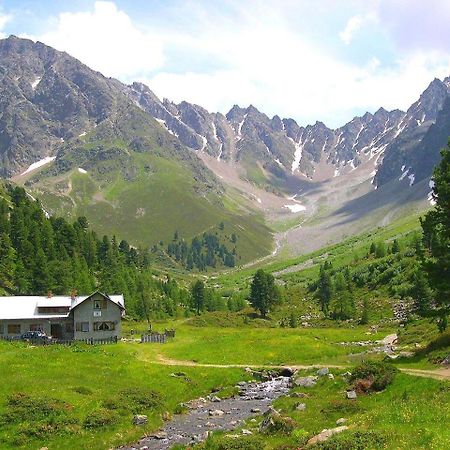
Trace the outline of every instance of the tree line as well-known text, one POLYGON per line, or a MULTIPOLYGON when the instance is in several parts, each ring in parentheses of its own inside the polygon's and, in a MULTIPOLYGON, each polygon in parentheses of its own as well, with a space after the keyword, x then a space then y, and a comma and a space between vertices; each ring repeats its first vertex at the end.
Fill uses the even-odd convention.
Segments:
MULTIPOLYGON (((186 269, 190 271, 195 268, 200 271, 205 271, 208 267, 215 268, 222 266, 229 267, 235 267, 237 255, 236 251, 237 235, 232 233, 228 241, 234 246, 230 251, 225 244, 221 242, 217 234, 204 232, 201 237, 194 237, 189 243, 179 235, 178 231, 176 231, 172 240, 167 247, 167 254, 178 262, 186 269)), ((222 222, 219 227, 222 231, 225 226, 222 222)))

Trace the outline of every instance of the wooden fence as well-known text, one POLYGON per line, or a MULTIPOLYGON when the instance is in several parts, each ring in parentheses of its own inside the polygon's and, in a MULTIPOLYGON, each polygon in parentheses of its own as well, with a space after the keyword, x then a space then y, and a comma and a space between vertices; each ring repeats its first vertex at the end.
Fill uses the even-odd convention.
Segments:
POLYGON ((166 343, 167 339, 167 336, 164 332, 163 334, 159 333, 154 333, 150 334, 145 334, 141 335, 141 343, 166 343))

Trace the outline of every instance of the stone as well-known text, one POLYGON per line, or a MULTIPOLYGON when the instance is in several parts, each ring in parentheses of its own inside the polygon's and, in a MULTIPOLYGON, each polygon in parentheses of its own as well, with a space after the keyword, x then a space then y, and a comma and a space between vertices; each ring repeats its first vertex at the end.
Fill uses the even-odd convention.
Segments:
POLYGON ((321 368, 317 371, 317 375, 320 376, 324 376, 329 374, 329 370, 326 366, 325 368, 321 368))
POLYGON ((250 367, 246 367, 245 370, 245 372, 250 373, 252 373, 252 369, 250 367))
POLYGON ((347 419, 345 418, 340 418, 336 421, 336 425, 341 425, 347 422, 347 419))
POLYGON ((306 398, 310 396, 306 393, 300 392, 295 392, 289 395, 291 396, 289 397, 294 398, 306 398))
POLYGON ((308 445, 313 445, 328 440, 332 435, 340 433, 348 429, 348 427, 346 426, 341 426, 331 429, 324 429, 322 432, 308 440, 308 445))
POLYGON ((260 413, 261 411, 261 409, 259 408, 252 408, 251 411, 253 413, 260 413))
POLYGON ((209 412, 209 416, 214 417, 220 417, 224 415, 224 411, 220 410, 216 409, 218 410, 210 410, 209 412))
POLYGON ((250 430, 246 429, 242 429, 242 431, 241 431, 243 435, 251 435, 253 434, 250 430))
POLYGON ((140 447, 140 450, 149 450, 149 447, 147 446, 144 446, 140 447))
POLYGON ((253 423, 257 423, 257 420, 254 418, 253 418, 249 420, 251 421, 249 422, 253 423))
POLYGON ((135 425, 144 425, 148 423, 148 416, 146 415, 134 415, 132 423, 135 425))
POLYGON ((296 403, 295 409, 298 411, 302 411, 306 409, 306 404, 304 403, 298 403, 297 405, 296 403))
POLYGON ((346 395, 347 399, 356 399, 357 397, 357 395, 355 391, 353 390, 349 391, 346 391, 346 395))
POLYGON ((334 380, 334 375, 330 373, 329 372, 328 377, 330 380, 334 380))
POLYGON ((274 407, 270 405, 266 411, 264 412, 264 416, 268 416, 274 414, 278 414, 278 412, 274 407))
POLYGON ((221 402, 221 399, 217 396, 213 396, 211 399, 212 402, 217 402, 215 403, 220 402, 221 402))
POLYGON ((296 379, 295 379, 294 383, 296 386, 305 387, 311 387, 315 386, 317 381, 317 377, 309 376, 305 377, 300 377, 296 379))
POLYGON ((158 440, 162 440, 167 438, 167 433, 163 431, 160 431, 155 433, 151 435, 150 436, 150 437, 158 440))

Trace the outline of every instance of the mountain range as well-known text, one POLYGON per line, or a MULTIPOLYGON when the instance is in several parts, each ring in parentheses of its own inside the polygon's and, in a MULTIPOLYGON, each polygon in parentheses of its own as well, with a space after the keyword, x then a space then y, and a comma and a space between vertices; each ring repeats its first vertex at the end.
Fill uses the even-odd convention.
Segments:
POLYGON ((269 117, 251 105, 243 109, 235 104, 226 115, 184 101, 178 104, 160 99, 143 83, 124 84, 92 70, 71 56, 40 43, 12 36, 0 42, 0 176, 26 186, 31 195, 38 196, 48 213, 69 216, 84 214, 99 232, 118 235, 137 245, 147 245, 170 240, 176 229, 189 239, 225 221, 225 234, 238 233, 242 263, 271 253, 272 230, 276 230, 277 249, 284 244, 294 253, 307 251, 351 233, 389 222, 396 217, 427 208, 430 177, 450 134, 450 78, 433 80, 420 97, 407 111, 381 109, 355 118, 340 128, 332 129, 320 122, 302 127, 291 118, 269 117))

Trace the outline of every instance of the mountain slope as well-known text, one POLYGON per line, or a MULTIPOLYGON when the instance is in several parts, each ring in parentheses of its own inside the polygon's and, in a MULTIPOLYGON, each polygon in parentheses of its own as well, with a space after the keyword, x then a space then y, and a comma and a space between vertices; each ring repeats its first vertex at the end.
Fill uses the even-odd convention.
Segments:
POLYGON ((124 85, 91 70, 72 57, 39 43, 12 37, 0 42, 0 90, 3 94, 0 106, 0 171, 3 176, 13 176, 14 181, 25 184, 31 194, 40 197, 47 212, 61 214, 70 217, 84 214, 99 233, 115 234, 135 245, 151 246, 162 240, 168 243, 177 229, 188 240, 223 222, 229 234, 235 233, 238 237, 237 252, 243 261, 261 256, 271 251, 271 234, 260 213, 256 212, 232 190, 225 187, 194 153, 124 94, 124 85))

